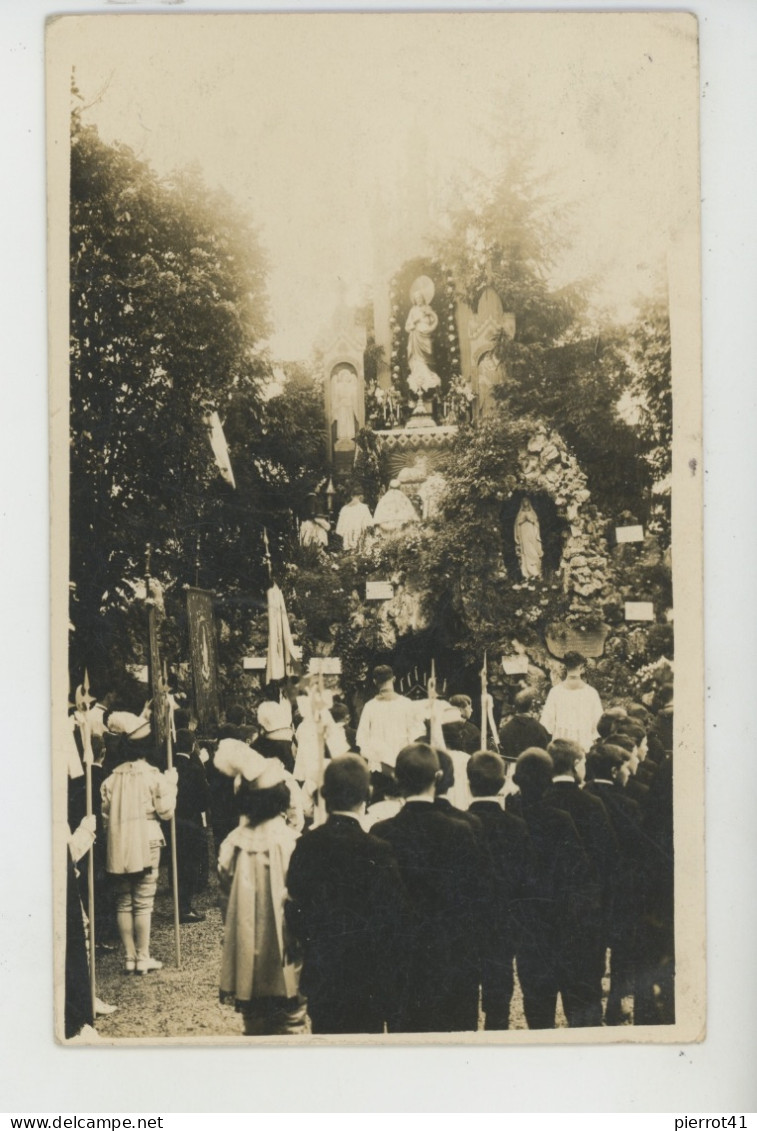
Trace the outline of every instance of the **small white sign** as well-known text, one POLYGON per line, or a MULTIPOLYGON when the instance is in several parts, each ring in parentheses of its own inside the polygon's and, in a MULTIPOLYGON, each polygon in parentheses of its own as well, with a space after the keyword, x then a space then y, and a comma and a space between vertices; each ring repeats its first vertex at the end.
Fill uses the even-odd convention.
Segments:
POLYGON ((529 662, 527 656, 516 655, 502 658, 502 667, 506 675, 516 675, 527 674, 529 669, 529 662))
POLYGON ((630 526, 616 527, 615 530, 616 540, 618 544, 640 542, 644 542, 644 533, 643 526, 639 525, 630 526))
POLYGON ((310 659, 308 667, 309 674, 338 675, 342 674, 342 663, 340 658, 336 657, 315 657, 310 659))
POLYGON ((366 600, 389 600, 393 598, 394 594, 394 588, 392 582, 382 581, 366 581, 366 600))
POLYGON ((625 602, 625 621, 655 621, 654 606, 652 602, 625 602))
POLYGON ((266 657, 244 657, 243 662, 243 666, 244 670, 251 670, 258 671, 266 669, 267 661, 266 657))

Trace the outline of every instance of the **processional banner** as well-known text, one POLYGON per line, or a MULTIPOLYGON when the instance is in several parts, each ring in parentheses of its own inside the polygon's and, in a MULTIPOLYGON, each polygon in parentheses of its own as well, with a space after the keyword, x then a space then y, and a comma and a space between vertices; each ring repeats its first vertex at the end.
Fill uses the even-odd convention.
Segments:
POLYGON ((218 721, 220 710, 219 703, 217 638, 213 606, 213 593, 192 587, 187 589, 187 603, 190 655, 195 695, 195 708, 200 729, 204 729, 218 721))

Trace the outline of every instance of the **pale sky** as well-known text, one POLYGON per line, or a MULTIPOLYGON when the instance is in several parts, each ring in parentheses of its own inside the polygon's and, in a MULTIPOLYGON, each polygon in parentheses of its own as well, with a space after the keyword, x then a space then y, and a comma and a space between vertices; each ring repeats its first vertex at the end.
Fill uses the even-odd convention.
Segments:
POLYGON ((269 285, 275 330, 270 346, 278 359, 305 357, 332 314, 341 278, 350 300, 359 301, 373 277, 373 205, 378 191, 387 203, 390 225, 402 226, 411 171, 426 170, 431 208, 446 195, 451 177, 494 172, 499 160, 490 134, 525 140, 537 168, 549 172, 557 200, 574 206, 574 247, 558 268, 556 282, 589 273, 600 278, 598 301, 625 317, 634 295, 651 287, 651 275, 679 225, 690 221, 698 196, 692 158, 693 26, 669 15, 475 14, 411 15, 122 15, 84 17, 61 28, 57 52, 76 66, 77 81, 86 103, 108 86, 88 114, 106 140, 123 140, 160 173, 196 162, 210 186, 221 185, 252 212, 271 260, 269 285))

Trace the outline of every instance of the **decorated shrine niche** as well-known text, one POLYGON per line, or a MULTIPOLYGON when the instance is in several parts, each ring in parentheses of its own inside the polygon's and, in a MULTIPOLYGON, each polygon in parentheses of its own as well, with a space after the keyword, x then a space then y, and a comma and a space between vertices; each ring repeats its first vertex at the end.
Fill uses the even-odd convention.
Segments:
POLYGON ((505 373, 504 367, 495 355, 494 350, 498 334, 503 330, 511 340, 515 334, 515 314, 504 313, 502 303, 496 291, 490 286, 484 289, 478 300, 475 316, 470 319, 468 327, 469 338, 472 388, 476 398, 476 414, 480 418, 492 410, 495 404, 493 389, 504 381, 505 373))
POLYGON ((417 258, 407 262, 393 277, 390 288, 391 363, 390 370, 391 384, 405 408, 403 424, 408 420, 411 408, 424 399, 435 423, 442 423, 445 416, 445 400, 453 382, 460 379, 460 350, 457 330, 454 286, 451 275, 432 259, 417 258))
POLYGON ((508 575, 519 580, 553 576, 560 571, 568 524, 559 514, 556 502, 545 492, 533 492, 517 489, 502 505, 500 513, 503 559, 508 575))
POLYGON ((364 353, 366 344, 366 329, 357 323, 353 309, 342 303, 336 311, 328 337, 323 340, 324 396, 327 425, 327 438, 329 454, 337 472, 350 470, 354 462, 357 435, 365 423, 364 353))
POLYGON ((353 365, 341 363, 335 366, 330 375, 331 411, 331 443, 333 452, 354 452, 356 436, 360 426, 359 405, 359 381, 357 373, 353 365))

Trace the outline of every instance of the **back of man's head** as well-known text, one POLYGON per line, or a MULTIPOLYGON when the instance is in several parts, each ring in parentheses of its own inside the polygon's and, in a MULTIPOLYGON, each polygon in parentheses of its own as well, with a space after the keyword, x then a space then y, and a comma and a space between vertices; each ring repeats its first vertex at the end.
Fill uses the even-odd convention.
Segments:
POLYGON ((332 720, 336 723, 346 723, 349 719, 349 710, 346 704, 338 701, 333 704, 331 711, 332 720))
POLYGON ((434 747, 441 771, 441 776, 436 779, 436 792, 437 796, 445 796, 455 783, 454 762, 448 753, 444 750, 434 747))
POLYGON ((646 727, 649 723, 651 716, 647 708, 643 704, 633 703, 627 707, 627 714, 629 718, 637 721, 642 725, 646 727))
POLYGON ((401 792, 405 796, 410 796, 428 791, 434 784, 440 769, 439 759, 434 749, 426 743, 415 743, 403 748, 398 754, 395 769, 395 773, 401 792))
POLYGON ((604 711, 597 722, 597 731, 601 739, 608 738, 615 733, 620 721, 617 716, 609 711, 604 711))
POLYGON ((374 684, 378 689, 394 679, 394 673, 392 668, 387 665, 378 665, 373 669, 372 678, 374 684))
POLYGON ((185 708, 175 708, 173 718, 174 726, 176 730, 185 730, 190 728, 191 719, 191 715, 189 710, 185 708))
POLYGON ((472 708, 472 703, 469 696, 461 694, 456 694, 451 696, 449 701, 451 705, 461 711, 465 711, 472 708))
POLYGON ((610 755, 616 763, 619 770, 625 766, 630 774, 632 767, 632 756, 630 752, 623 747, 614 743, 609 742, 595 748, 594 752, 610 755))
POLYGON ((555 775, 572 774, 577 764, 583 757, 583 750, 576 743, 563 739, 555 739, 548 746, 548 752, 553 762, 555 775))
POLYGON ((528 713, 532 708, 535 696, 532 689, 524 688, 515 695, 514 702, 514 706, 517 713, 528 713))
POLYGON ((535 747, 529 747, 517 757, 514 773, 514 780, 526 800, 531 801, 540 800, 544 793, 551 783, 553 771, 553 762, 547 750, 535 747))
POLYGON ((611 736, 611 744, 622 748, 632 754, 636 745, 633 739, 629 735, 617 732, 611 736))
POLYGON ((324 773, 323 794, 329 812, 357 810, 369 798, 370 775, 366 764, 360 756, 348 754, 332 759, 328 764, 324 773))
POLYGON ((621 720, 618 726, 617 734, 625 735, 631 738, 636 746, 640 746, 646 736, 646 732, 644 727, 636 721, 631 719, 621 720))
POLYGON ((610 745, 597 745, 586 757, 586 776, 589 781, 594 781, 600 779, 606 781, 612 781, 623 764, 624 759, 620 751, 610 745))
POLYGON ((505 762, 497 753, 482 751, 471 756, 466 768, 471 794, 475 797, 497 796, 504 785, 505 781, 505 762))
POLYGON ((246 721, 246 713, 244 707, 238 704, 234 704, 229 706, 226 712, 226 722, 236 727, 240 727, 244 725, 246 721))

